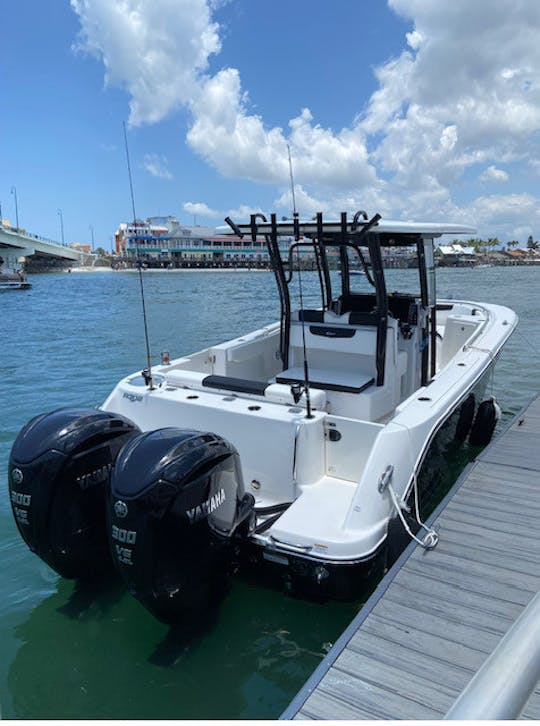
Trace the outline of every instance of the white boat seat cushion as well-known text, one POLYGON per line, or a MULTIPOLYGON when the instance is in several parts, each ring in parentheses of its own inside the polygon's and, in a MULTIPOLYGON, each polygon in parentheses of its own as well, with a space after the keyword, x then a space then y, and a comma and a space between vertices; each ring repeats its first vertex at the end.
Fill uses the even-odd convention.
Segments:
MULTIPOLYGON (((201 372, 178 369, 166 372, 166 384, 170 386, 200 390, 211 389, 226 392, 244 393, 252 396, 263 397, 270 402, 288 405, 295 405, 306 408, 306 399, 304 393, 296 404, 290 386, 277 383, 260 382, 220 376, 209 376, 201 372)), ((326 396, 323 390, 314 391, 311 397, 311 404, 314 409, 324 410, 326 406, 326 396)))

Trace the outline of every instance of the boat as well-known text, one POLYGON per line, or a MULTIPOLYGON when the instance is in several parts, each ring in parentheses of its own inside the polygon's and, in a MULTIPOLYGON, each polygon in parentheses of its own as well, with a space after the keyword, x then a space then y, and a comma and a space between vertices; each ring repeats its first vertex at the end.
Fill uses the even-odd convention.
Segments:
MULTIPOLYGON (((15 290, 29 289, 31 285, 24 274, 18 270, 4 270, 0 269, 0 291, 15 290)), ((3 262, 2 258, 0 258, 0 267, 2 266, 3 262)))
POLYGON ((4 275, 0 275, 0 291, 15 290, 22 290, 31 288, 31 284, 26 279, 22 280, 12 279, 4 275))
POLYGON ((458 444, 486 445, 495 427, 499 410, 493 397, 485 394, 486 379, 518 319, 508 307, 473 301, 436 298, 434 244, 441 235, 475 234, 475 229, 464 225, 388 221, 360 212, 348 217, 281 220, 254 214, 247 223, 228 222, 218 233, 266 240, 282 311, 276 322, 197 352, 162 361, 123 378, 98 409, 62 409, 35 417, 21 430, 13 446, 9 466, 10 494, 15 520, 28 546, 65 577, 78 577, 101 571, 111 558, 130 592, 160 620, 171 623, 214 599, 240 566, 273 573, 289 592, 332 598, 357 598, 364 581, 387 554, 396 526, 427 548, 437 545, 437 534, 420 521, 423 473, 439 435, 450 436, 458 444), (397 246, 417 255, 418 274, 413 291, 388 290, 385 255, 397 246), (315 280, 319 304, 305 305, 303 292, 315 280), (317 272, 306 272, 303 259, 315 260, 317 272))

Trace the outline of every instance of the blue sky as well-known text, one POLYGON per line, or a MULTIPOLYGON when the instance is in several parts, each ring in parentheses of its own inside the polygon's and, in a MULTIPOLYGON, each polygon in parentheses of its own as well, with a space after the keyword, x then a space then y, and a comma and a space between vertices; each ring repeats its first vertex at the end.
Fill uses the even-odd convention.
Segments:
POLYGON ((96 243, 108 248, 118 224, 132 217, 121 122, 127 123, 138 217, 172 213, 185 223, 219 224, 227 213, 239 217, 256 210, 286 214, 291 206, 287 160, 287 143, 294 159, 297 204, 301 214, 353 212, 360 207, 393 218, 443 220, 476 224, 481 235, 525 241, 529 233, 540 239, 540 2, 534 0, 274 0, 48 0, 21 0, 3 4, 0 52, 0 200, 3 216, 15 224, 14 186, 17 191, 20 225, 33 232, 59 240, 61 209, 66 241, 89 242, 92 224, 96 243))

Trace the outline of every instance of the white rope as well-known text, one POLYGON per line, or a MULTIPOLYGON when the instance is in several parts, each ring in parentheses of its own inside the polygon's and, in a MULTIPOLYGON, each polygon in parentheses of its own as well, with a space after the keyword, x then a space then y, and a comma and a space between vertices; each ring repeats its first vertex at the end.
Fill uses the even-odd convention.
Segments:
POLYGON ((404 528, 409 536, 421 546, 425 549, 432 549, 437 545, 439 538, 437 533, 434 529, 427 527, 420 517, 419 508, 418 488, 416 474, 413 474, 413 482, 415 506, 415 512, 417 523, 427 532, 423 539, 418 538, 412 531, 406 521, 394 490, 389 480, 387 486, 394 506, 404 528))
POLYGON ((419 508, 419 497, 418 484, 416 472, 413 472, 413 483, 415 506, 415 513, 418 524, 426 531, 426 535, 424 538, 424 542, 426 543, 426 547, 430 549, 436 546, 439 538, 437 533, 434 529, 427 526, 421 519, 419 508))

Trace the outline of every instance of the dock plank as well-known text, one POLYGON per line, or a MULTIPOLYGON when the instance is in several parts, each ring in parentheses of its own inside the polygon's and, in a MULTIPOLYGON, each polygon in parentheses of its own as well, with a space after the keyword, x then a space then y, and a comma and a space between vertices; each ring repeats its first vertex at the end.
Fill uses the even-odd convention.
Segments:
POLYGON ((399 695, 402 690, 406 691, 410 700, 423 706, 437 711, 447 708, 455 699, 459 693, 458 689, 449 687, 448 684, 439 684, 435 686, 409 671, 404 673, 402 669, 392 664, 386 663, 355 650, 345 649, 338 668, 342 673, 350 675, 355 681, 365 683, 372 687, 379 687, 390 694, 399 695))
POLYGON ((499 639, 498 634, 492 631, 487 621, 482 628, 476 628, 464 622, 461 608, 454 617, 427 611, 412 603, 408 606, 391 601, 389 592, 381 602, 378 611, 378 616, 392 622, 411 623, 419 622, 424 632, 434 635, 442 633, 445 640, 464 645, 474 642, 475 648, 485 653, 491 653, 499 639))
POLYGON ((441 581, 447 584, 459 585, 477 594, 482 594, 508 602, 523 605, 527 604, 536 591, 532 588, 524 588, 511 584, 500 582, 495 582, 492 577, 485 576, 478 572, 470 573, 465 564, 451 562, 450 566, 435 562, 416 563, 411 561, 406 571, 411 573, 429 575, 435 582, 441 581))
POLYGON ((529 591, 535 594, 540 588, 540 574, 521 573, 505 568, 499 568, 495 565, 486 564, 469 558, 464 561, 459 555, 454 552, 450 552, 448 546, 445 552, 439 551, 436 558, 433 558, 433 563, 439 566, 447 566, 451 568, 466 568, 466 571, 476 576, 494 578, 494 585, 503 584, 507 584, 516 587, 520 587, 529 591))
POLYGON ((481 454, 478 458, 483 461, 504 466, 514 466, 518 468, 528 469, 536 471, 540 471, 540 449, 538 446, 538 434, 534 432, 522 432, 515 430, 511 430, 505 433, 506 438, 500 442, 500 446, 492 449, 486 454, 481 454))
POLYGON ((537 690, 531 697, 525 708, 523 713, 523 717, 529 719, 540 720, 540 691, 537 690))
MULTIPOLYGON (((351 677, 339 667, 335 667, 328 675, 320 690, 349 705, 354 705, 376 718, 385 719, 390 719, 395 710, 399 708, 405 719, 422 718, 436 718, 439 712, 436 707, 422 704, 402 694, 396 694, 380 686, 351 677)), ((334 717, 328 711, 321 716, 325 719, 334 717)), ((310 705, 308 699, 306 706, 310 705)))
MULTIPOLYGON (((437 586, 437 592, 440 597, 457 608, 466 597, 469 607, 478 609, 482 613, 510 618, 513 622, 523 610, 524 601, 517 603, 495 597, 491 594, 474 591, 463 582, 449 583, 440 578, 434 578, 424 571, 416 573, 409 570, 405 576, 399 576, 394 579, 395 587, 410 590, 416 593, 423 592, 431 593, 435 582, 437 586)), ((403 575, 403 571, 398 574, 403 575)))
POLYGON ((528 498, 527 508, 525 510, 520 502, 516 502, 509 492, 506 491, 499 496, 486 492, 478 493, 473 489, 469 488, 465 491, 461 491, 455 498, 451 508, 459 508, 477 512, 481 510, 485 516, 493 518, 501 518, 505 519, 510 515, 514 516, 519 524, 524 528, 538 520, 538 515, 540 511, 539 503, 535 501, 532 496, 528 498))
POLYGON ((488 548, 495 552, 501 552, 521 557, 529 562, 534 566, 540 564, 540 540, 533 539, 530 533, 505 533, 489 528, 483 522, 480 526, 477 521, 471 524, 462 522, 455 522, 449 518, 445 518, 445 523, 439 528, 439 534, 445 541, 462 543, 464 536, 468 543, 476 548, 488 548))
POLYGON ((515 468, 512 471, 510 487, 508 487, 509 480, 508 471, 492 464, 476 460, 473 468, 470 472, 468 478, 469 486, 478 492, 485 491, 490 491, 501 494, 508 493, 519 496, 529 497, 536 494, 538 487, 538 482, 535 477, 531 477, 530 470, 515 468))
POLYGON ((500 531, 510 534, 514 533, 518 536, 532 537, 534 530, 534 526, 531 521, 529 527, 523 528, 523 520, 508 513, 507 518, 494 516, 492 512, 484 514, 480 517, 479 513, 468 509, 463 509, 457 506, 450 511, 444 521, 450 520, 458 523, 462 522, 466 524, 470 524, 482 522, 482 526, 486 526, 486 530, 500 531))
POLYGON ((393 640, 389 640, 377 634, 361 629, 348 644, 347 650, 353 653, 359 653, 374 661, 389 664, 430 683, 448 687, 460 691, 473 675, 473 669, 447 662, 441 667, 440 659, 431 653, 423 652, 410 648, 408 644, 401 644, 393 640))
POLYGON ((525 551, 522 555, 506 552, 486 546, 485 544, 473 546, 470 541, 466 544, 456 542, 454 538, 448 537, 443 540, 443 547, 440 549, 446 554, 462 558, 467 558, 471 562, 477 563, 482 566, 487 565, 502 570, 518 574, 523 574, 535 579, 538 583, 538 589, 540 589, 540 576, 530 575, 531 568, 537 564, 528 551, 525 551))
MULTIPOLYGON (((540 539, 536 535, 540 512, 540 395, 480 454, 430 520, 441 536, 436 548, 429 551, 410 545, 283 716, 297 719, 393 719, 438 719, 443 716, 540 588, 540 539)), ((521 718, 540 720, 540 687, 535 689, 521 718)))
POLYGON ((314 692, 306 702, 302 709, 301 714, 306 714, 310 719, 317 720, 351 720, 355 719, 372 720, 381 720, 386 717, 372 712, 372 709, 368 702, 366 710, 357 700, 351 703, 338 697, 333 693, 327 691, 323 686, 321 689, 314 692))
POLYGON ((512 622, 511 616, 492 613, 486 625, 485 612, 474 605, 466 592, 459 603, 454 600, 448 600, 442 594, 442 590, 438 589, 435 598, 431 592, 429 597, 419 598, 418 594, 407 588, 401 587, 396 584, 387 595, 387 601, 417 610, 418 612, 445 618, 450 622, 487 630, 497 635, 504 634, 512 622))

